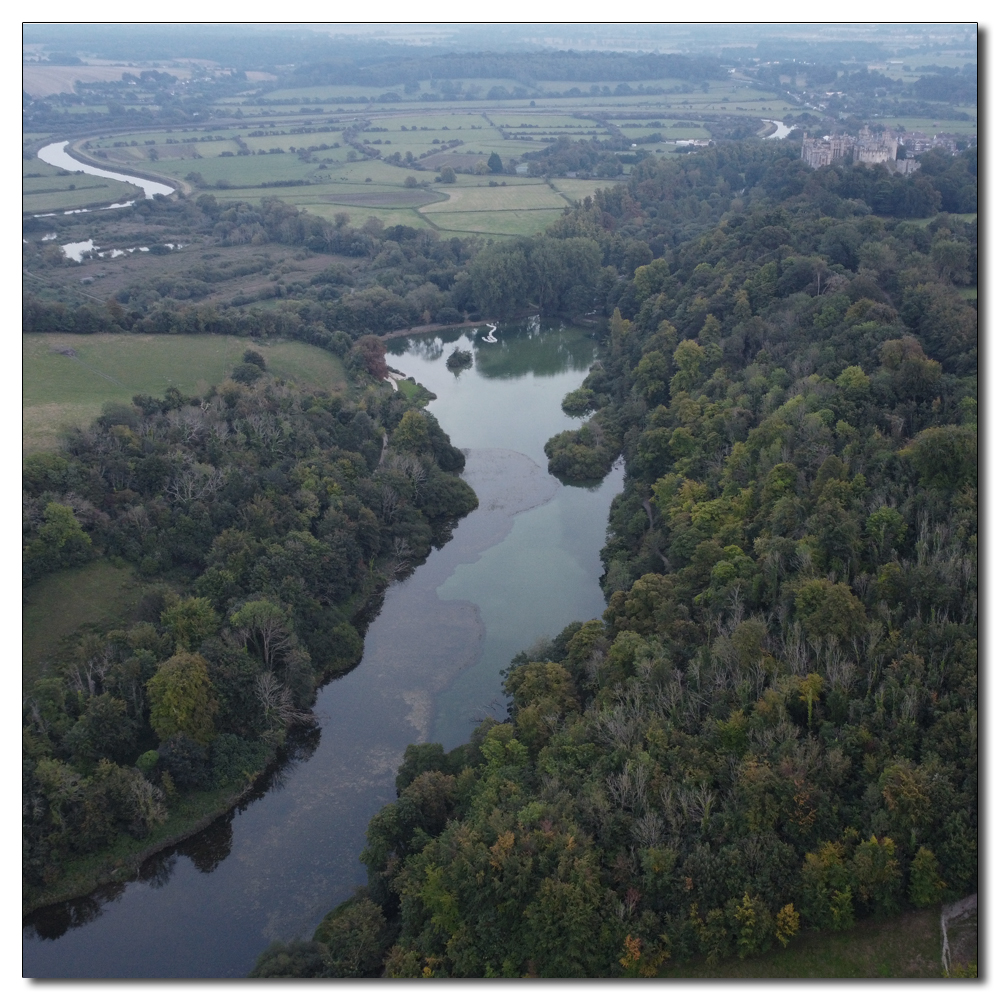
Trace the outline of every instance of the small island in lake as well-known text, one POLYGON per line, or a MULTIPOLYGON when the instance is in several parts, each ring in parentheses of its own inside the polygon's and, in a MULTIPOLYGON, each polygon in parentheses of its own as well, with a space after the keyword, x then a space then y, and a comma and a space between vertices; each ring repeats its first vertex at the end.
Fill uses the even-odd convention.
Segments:
POLYGON ((464 351, 456 348, 448 358, 446 364, 448 368, 457 371, 470 367, 473 363, 473 354, 469 351, 464 351))

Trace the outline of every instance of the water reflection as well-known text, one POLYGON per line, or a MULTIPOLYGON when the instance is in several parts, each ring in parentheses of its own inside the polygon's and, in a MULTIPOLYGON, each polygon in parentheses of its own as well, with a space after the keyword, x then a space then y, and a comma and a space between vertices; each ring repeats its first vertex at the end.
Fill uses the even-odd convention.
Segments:
POLYGON ((90 895, 52 906, 36 911, 24 925, 25 936, 29 939, 55 940, 61 937, 70 929, 83 926, 99 917, 107 904, 121 897, 125 890, 124 883, 116 883, 99 889, 90 895))
MULTIPOLYGON (((253 788, 237 805, 200 832, 186 839, 177 845, 154 854, 138 867, 132 880, 154 889, 163 889, 175 874, 178 857, 187 857, 198 872, 212 874, 233 850, 233 820, 266 795, 281 790, 297 767, 310 759, 318 748, 321 738, 321 727, 314 725, 298 727, 290 732, 273 765, 258 779, 253 788)), ((107 903, 120 899, 126 888, 127 882, 118 882, 102 888, 90 895, 39 909, 25 919, 24 926, 27 936, 54 941, 72 928, 80 927, 100 917, 107 903)))
POLYGON ((499 670, 540 634, 554 635, 569 622, 598 616, 605 606, 598 581, 609 506, 622 481, 618 468, 596 490, 564 487, 546 471, 545 442, 552 434, 580 424, 560 411, 561 398, 577 386, 594 357, 595 343, 586 331, 527 323, 499 329, 497 344, 482 344, 477 330, 448 333, 475 351, 478 364, 455 380, 445 365, 445 336, 390 343, 394 364, 439 395, 429 406, 456 446, 467 451, 466 477, 480 498, 480 508, 448 529, 453 537, 371 608, 363 661, 354 671, 325 685, 316 702, 319 726, 295 732, 276 767, 259 781, 250 798, 196 836, 150 859, 128 882, 34 914, 24 932, 24 975, 54 977, 232 977, 245 975, 270 940, 309 937, 325 913, 348 896, 366 874, 358 859, 370 817, 395 796, 394 777, 407 743, 431 739, 452 746, 467 739, 477 717, 505 712, 499 670))
MULTIPOLYGON (((543 323, 536 317, 517 323, 506 324, 497 333, 497 344, 484 343, 482 337, 487 325, 471 330, 461 328, 441 332, 432 337, 397 338, 388 343, 388 353, 397 357, 414 356, 428 364, 444 358, 446 347, 472 351, 475 361, 475 373, 489 379, 516 379, 529 375, 547 377, 568 372, 582 372, 588 369, 595 357, 595 343, 586 331, 556 323, 543 323)), ((460 378, 464 372, 452 373, 460 378)))

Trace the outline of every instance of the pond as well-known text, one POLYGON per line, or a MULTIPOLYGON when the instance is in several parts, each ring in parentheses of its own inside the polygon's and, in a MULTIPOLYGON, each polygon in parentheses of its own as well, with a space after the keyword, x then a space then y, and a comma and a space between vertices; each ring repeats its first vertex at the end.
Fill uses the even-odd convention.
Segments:
POLYGON ((315 705, 321 726, 294 740, 283 766, 261 784, 256 797, 193 838, 151 860, 134 880, 34 914, 25 923, 23 975, 30 977, 242 977, 271 940, 310 936, 324 914, 366 880, 359 856, 369 818, 395 796, 394 777, 407 743, 432 740, 450 747, 466 741, 479 718, 506 713, 500 673, 514 655, 542 636, 551 637, 572 621, 598 617, 606 606, 598 582, 610 502, 623 483, 620 466, 591 487, 567 487, 547 473, 543 447, 550 435, 580 424, 560 411, 561 397, 579 385, 597 353, 588 331, 530 322, 500 326, 496 343, 483 342, 488 328, 390 342, 389 363, 432 390, 439 397, 427 407, 468 457, 464 476, 476 490, 481 506, 458 524, 451 539, 405 579, 392 585, 366 635, 364 657, 356 669, 322 689, 315 705), (474 366, 453 374, 445 362, 455 346, 473 352, 474 366))

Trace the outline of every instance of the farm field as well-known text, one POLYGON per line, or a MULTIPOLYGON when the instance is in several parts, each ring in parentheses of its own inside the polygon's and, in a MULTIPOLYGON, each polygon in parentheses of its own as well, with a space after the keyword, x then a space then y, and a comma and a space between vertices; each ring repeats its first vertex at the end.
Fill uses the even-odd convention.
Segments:
MULTIPOLYGON (((402 83, 377 87, 326 85, 286 88, 244 98, 228 97, 214 104, 221 117, 206 126, 178 126, 91 137, 88 151, 111 168, 153 170, 192 187, 194 196, 208 190, 221 202, 275 197, 329 220, 346 214, 354 227, 373 217, 388 227, 400 224, 452 234, 479 234, 490 237, 534 234, 544 229, 565 206, 615 181, 554 178, 549 188, 525 176, 505 174, 506 188, 488 188, 488 177, 477 174, 494 151, 508 167, 560 139, 625 140, 624 149, 659 156, 674 156, 683 141, 711 139, 715 120, 748 117, 760 128, 762 119, 782 120, 802 112, 802 105, 782 99, 738 73, 694 87, 678 79, 597 82, 541 81, 532 89, 511 79, 418 80, 407 94, 402 83), (458 171, 457 183, 445 186, 436 180, 445 165, 458 171), (504 99, 486 98, 493 88, 504 88, 504 99), (662 89, 661 94, 639 93, 639 87, 662 89)), ((78 189, 73 195, 25 193, 25 211, 59 210, 88 203, 78 189)), ((970 135, 978 128, 973 107, 970 122, 904 118, 898 124, 930 133, 944 129, 970 135)))
MULTIPOLYGON (((970 121, 946 119, 935 120, 927 118, 901 117, 893 121, 893 125, 902 125, 908 131, 921 131, 929 135, 939 132, 946 132, 964 136, 970 136, 976 134, 978 130, 978 123, 975 117, 970 121)), ((970 115, 976 116, 976 108, 963 108, 970 115)))
POLYGON ((107 178, 62 170, 36 159, 22 161, 22 213, 27 214, 36 214, 102 205, 129 200, 142 195, 141 190, 133 185, 107 178))
POLYGON ((454 187, 448 191, 448 200, 425 206, 421 211, 428 215, 440 213, 493 212, 514 210, 549 209, 566 207, 566 200, 546 184, 540 183, 505 187, 454 187))
POLYGON ((111 333, 90 335, 68 334, 23 334, 23 446, 25 453, 57 446, 60 433, 69 427, 87 424, 99 415, 104 402, 129 402, 137 392, 160 397, 171 385, 187 395, 203 392, 224 380, 249 346, 264 355, 271 373, 297 384, 330 391, 345 391, 349 386, 340 360, 330 352, 299 342, 258 343, 247 338, 206 335, 140 335, 111 333), (59 351, 74 351, 73 356, 59 351))
MULTIPOLYGON (((605 180, 547 186, 541 179, 506 174, 491 188, 488 177, 460 171, 453 185, 436 183, 437 171, 448 165, 462 171, 481 169, 493 151, 507 162, 548 144, 561 133, 576 139, 605 132, 597 121, 547 109, 532 109, 530 115, 508 109, 497 121, 479 107, 412 108, 406 107, 365 110, 363 119, 343 112, 341 128, 363 127, 348 135, 325 122, 268 109, 267 121, 238 128, 223 125, 202 129, 141 130, 126 135, 96 136, 87 142, 87 152, 112 168, 156 170, 210 192, 221 201, 275 197, 329 220, 345 213, 356 227, 372 216, 388 226, 401 224, 455 234, 479 234, 491 236, 529 235, 543 230, 571 202, 613 182, 605 180), (355 142, 381 147, 381 159, 359 156, 347 140, 352 136, 355 142), (237 155, 241 146, 253 155, 237 155), (412 176, 418 186, 406 186, 412 176)), ((682 133, 701 135, 697 122, 682 133)))
MULTIPOLYGON (((88 82, 121 81, 123 73, 130 70, 128 66, 109 66, 87 65, 63 66, 32 64, 22 65, 22 89, 31 96, 38 98, 62 92, 72 92, 76 81, 88 82)), ((191 75, 189 70, 174 69, 170 71, 178 77, 191 75)))
POLYGON ((596 191, 609 186, 613 182, 608 180, 594 179, 553 178, 549 184, 554 188, 570 202, 581 201, 588 196, 593 197, 596 191))
POLYGON ((440 213, 429 217, 437 229, 450 235, 475 234, 494 236, 526 236, 541 232, 561 215, 561 211, 549 209, 543 210, 513 210, 459 213, 440 213))

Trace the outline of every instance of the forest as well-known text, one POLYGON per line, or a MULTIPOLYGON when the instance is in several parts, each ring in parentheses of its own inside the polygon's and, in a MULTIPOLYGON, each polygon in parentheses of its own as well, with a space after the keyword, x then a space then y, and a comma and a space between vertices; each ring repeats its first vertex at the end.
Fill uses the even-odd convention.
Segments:
MULTIPOLYGON (((101 302, 75 291, 48 298, 24 294, 25 331, 225 334, 302 340, 338 354, 361 387, 358 399, 302 391, 274 377, 255 350, 203 396, 136 396, 70 436, 63 450, 24 461, 24 583, 101 556, 132 568, 145 587, 136 618, 127 628, 89 631, 58 668, 24 692, 24 899, 43 899, 79 859, 134 846, 200 792, 242 792, 275 758, 294 727, 309 727, 316 685, 354 666, 381 592, 443 542, 477 498, 459 476, 465 461, 429 412, 377 386, 386 371, 381 334, 416 325, 538 313, 589 319, 600 341, 600 359, 563 407, 587 422, 548 441, 549 470, 567 482, 597 481, 623 455, 626 487, 612 507, 602 582, 609 608, 516 657, 505 678, 509 714, 482 722, 466 746, 412 745, 397 779, 398 797, 371 820, 364 856, 368 886, 328 915, 310 942, 277 943, 261 956, 255 976, 650 976, 691 961, 745 957, 784 947, 798 935, 965 896, 978 882, 977 655, 978 236, 977 151, 922 153, 920 171, 904 177, 861 164, 808 169, 792 146, 746 140, 665 159, 636 157, 626 182, 582 199, 539 236, 492 240, 313 216, 275 198, 224 203, 212 194, 145 201, 106 214, 168 259, 169 244, 191 233, 228 248, 282 246, 331 256, 330 265, 299 281, 273 281, 249 299, 217 292, 235 275, 267 271, 269 262, 204 255, 192 266, 136 278, 101 302)), ((558 141, 531 163, 546 173, 616 171, 623 161, 599 143, 558 141)), ((51 247, 32 241, 25 265, 42 274, 65 266, 51 247)))
MULTIPOLYGON (((595 309, 609 317, 617 305, 630 317, 636 293, 633 271, 715 224, 747 192, 780 204, 807 201, 839 226, 824 239, 833 264, 854 269, 856 249, 867 240, 861 219, 865 216, 913 221, 943 213, 974 213, 977 202, 977 149, 953 157, 936 150, 921 155, 921 170, 907 178, 861 164, 810 170, 792 149, 749 141, 722 145, 689 156, 638 162, 626 183, 599 191, 538 236, 498 241, 442 236, 404 225, 384 226, 376 218, 356 227, 344 216, 327 221, 271 197, 256 204, 219 202, 211 192, 174 202, 160 197, 107 213, 109 221, 167 255, 168 243, 202 235, 222 247, 295 247, 336 257, 330 266, 306 280, 269 283, 250 296, 237 298, 219 291, 235 277, 268 269, 268 261, 201 260, 185 269, 138 278, 102 302, 69 287, 56 298, 39 296, 26 283, 22 314, 23 331, 179 333, 234 333, 297 338, 344 354, 356 338, 431 322, 449 323, 534 309, 571 318, 595 309)), ((543 166, 554 174, 592 161, 599 176, 606 151, 595 150, 595 143, 558 141, 544 151, 543 166)), ((52 275, 67 266, 58 248, 32 239, 24 248, 25 267, 35 274, 52 275)), ((977 268, 977 239, 966 239, 955 278, 965 283, 977 268)), ((26 233, 44 231, 49 219, 26 220, 26 233)))
POLYGON ((925 154, 926 171, 902 180, 864 166, 808 169, 791 155, 745 143, 635 168, 626 184, 578 205, 537 241, 510 241, 480 250, 468 272, 500 277, 476 288, 480 307, 503 312, 531 293, 546 245, 561 242, 590 261, 602 325, 600 360, 563 407, 590 420, 548 442, 550 470, 571 481, 597 479, 623 454, 626 486, 612 507, 602 582, 609 603, 602 619, 576 623, 513 659, 505 678, 509 714, 482 722, 469 743, 446 753, 440 744, 411 745, 397 780, 398 798, 371 819, 364 854, 368 885, 326 917, 311 942, 275 943, 259 960, 254 976, 547 977, 655 976, 670 967, 779 950, 803 932, 843 929, 866 917, 937 904, 975 891, 978 878, 978 639, 977 310, 962 291, 977 280, 979 227, 947 213, 976 210, 976 152, 948 158, 925 154))
POLYGON ((71 435, 63 451, 30 454, 24 464, 23 574, 26 586, 58 569, 82 565, 99 556, 133 569, 143 593, 133 617, 120 628, 86 628, 58 665, 26 690, 23 703, 24 893, 26 906, 57 889, 79 858, 129 855, 200 791, 223 790, 238 798, 276 757, 291 728, 315 726, 310 710, 318 684, 351 668, 360 660, 365 623, 377 611, 383 590, 447 540, 455 521, 478 505, 474 492, 458 475, 465 462, 430 413, 374 386, 385 372, 384 346, 372 337, 355 346, 350 363, 369 387, 355 404, 331 393, 308 394, 270 375, 259 352, 248 349, 227 380, 197 399, 170 389, 162 400, 137 394, 131 405, 107 404, 96 423, 71 435))

